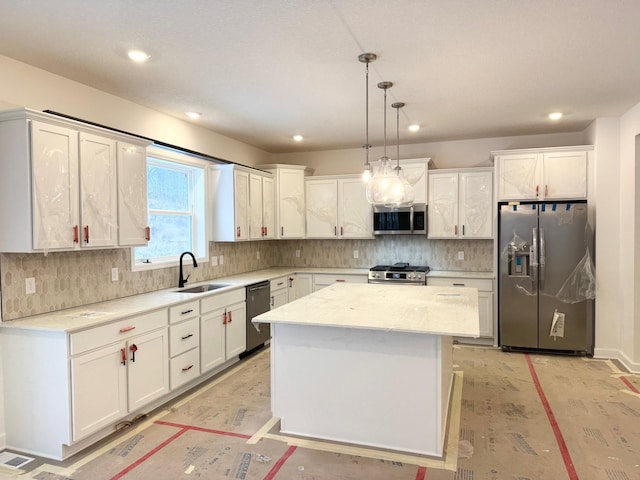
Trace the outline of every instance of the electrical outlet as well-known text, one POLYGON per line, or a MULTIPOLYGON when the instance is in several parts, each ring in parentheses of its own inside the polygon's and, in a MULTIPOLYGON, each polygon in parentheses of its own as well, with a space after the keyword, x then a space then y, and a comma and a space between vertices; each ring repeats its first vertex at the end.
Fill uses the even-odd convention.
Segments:
POLYGON ((358 259, 359 257, 359 251, 357 250, 353 250, 353 257, 354 259, 358 259))
POLYGON ((33 294, 36 293, 36 288, 35 279, 34 277, 30 277, 25 279, 25 293, 29 295, 29 294, 33 294))
POLYGON ((256 253, 256 257, 259 261, 260 257, 260 253, 258 250, 256 253))
POLYGON ((300 257, 300 251, 301 250, 297 249, 295 251, 295 257, 298 258, 300 257))
POLYGON ((219 264, 222 265, 224 264, 224 259, 223 255, 220 255, 219 258, 219 264))
POLYGON ((214 267, 218 265, 218 256, 212 256, 211 259, 211 266, 215 266, 214 267))
POLYGON ((114 282, 118 281, 119 280, 119 276, 118 269, 119 268, 115 267, 111 269, 111 281, 114 282))
POLYGON ((458 251, 458 260, 464 260, 465 256, 464 258, 464 251, 458 251))

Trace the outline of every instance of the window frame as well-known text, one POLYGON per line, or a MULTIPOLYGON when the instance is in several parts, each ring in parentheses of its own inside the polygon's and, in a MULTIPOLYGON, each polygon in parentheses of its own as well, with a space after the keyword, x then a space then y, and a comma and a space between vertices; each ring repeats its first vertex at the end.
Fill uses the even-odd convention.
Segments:
MULTIPOLYGON (((208 213, 208 191, 207 168, 212 162, 171 148, 154 145, 147 148, 146 156, 147 166, 151 162, 169 168, 173 168, 179 171, 190 171, 189 200, 192 220, 192 246, 190 250, 194 253, 198 262, 208 263, 209 258, 208 231, 207 217, 208 213), (201 181, 193 176, 194 174, 201 177, 201 181)), ((140 247, 131 247, 131 271, 144 271, 177 266, 179 262, 179 255, 163 257, 152 258, 150 263, 136 261, 135 249, 140 247)), ((175 213, 182 214, 184 213, 166 210, 153 210, 147 206, 147 212, 149 216, 153 213, 175 213)))

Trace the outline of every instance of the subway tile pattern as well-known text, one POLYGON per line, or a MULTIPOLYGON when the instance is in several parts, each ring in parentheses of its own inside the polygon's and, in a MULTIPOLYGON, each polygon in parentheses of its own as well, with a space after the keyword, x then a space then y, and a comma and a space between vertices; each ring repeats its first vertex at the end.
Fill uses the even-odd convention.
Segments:
MULTIPOLYGON (((177 286, 178 268, 174 267, 136 272, 131 271, 131 249, 112 249, 75 252, 52 252, 48 254, 0 254, 0 290, 3 321, 124 297, 177 286), (36 294, 25 295, 25 278, 35 277, 36 294), (119 271, 119 281, 111 282, 111 270, 115 266, 119 271)), ((428 265, 435 270, 472 271, 491 271, 493 267, 493 242, 489 240, 430 240, 417 236, 385 236, 366 240, 298 240, 225 243, 209 243, 209 255, 224 258, 224 263, 213 267, 210 262, 201 262, 196 270, 187 265, 184 270, 191 275, 189 282, 193 283, 275 266, 365 268, 378 264, 391 264, 397 262, 409 262, 416 265, 428 265), (464 251, 465 261, 457 260, 458 251, 464 251), (358 250, 358 259, 354 258, 353 250, 358 250), (300 250, 300 257, 295 256, 295 250, 300 250)))

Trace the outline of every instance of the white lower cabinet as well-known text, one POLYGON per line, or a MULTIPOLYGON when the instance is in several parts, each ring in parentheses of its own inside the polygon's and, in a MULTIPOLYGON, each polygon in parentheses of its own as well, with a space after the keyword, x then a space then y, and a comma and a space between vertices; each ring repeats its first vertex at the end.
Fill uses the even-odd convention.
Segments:
POLYGON ((289 276, 289 294, 288 296, 290 302, 309 294, 313 292, 313 274, 309 273, 297 273, 289 276))
POLYGON ((288 289, 289 277, 285 276, 274 279, 270 281, 270 309, 276 308, 289 302, 289 293, 288 289))
MULTIPOLYGON (((200 353, 199 349, 200 339, 200 331, 198 315, 199 309, 186 308, 193 311, 195 316, 176 324, 171 324, 169 328, 170 377, 170 383, 171 391, 197 378, 200 374, 200 353)), ((198 305, 197 300, 194 304, 198 305)), ((184 305, 190 307, 190 304, 184 305)))
POLYGON ((200 302, 200 348, 201 372, 204 373, 213 369, 246 350, 246 304, 245 299, 246 295, 244 289, 239 289, 227 293, 205 297, 200 302))
POLYGON ((493 300, 493 280, 489 279, 447 277, 433 278, 427 276, 427 285, 432 286, 461 287, 470 287, 478 289, 478 305, 479 311, 480 337, 494 337, 493 300))
POLYGON ((107 426, 168 393, 169 389, 168 359, 167 310, 165 309, 86 331, 70 334, 71 352, 82 351, 71 357, 71 404, 73 441, 77 441, 107 426), (121 340, 100 347, 95 340, 102 338, 107 342, 111 341, 114 334, 123 336, 121 340))

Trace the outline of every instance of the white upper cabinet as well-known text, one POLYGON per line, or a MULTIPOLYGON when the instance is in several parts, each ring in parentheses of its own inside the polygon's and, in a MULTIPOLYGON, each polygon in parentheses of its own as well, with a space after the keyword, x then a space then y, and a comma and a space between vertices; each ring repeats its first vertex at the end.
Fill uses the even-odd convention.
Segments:
POLYGON ((493 168, 480 168, 478 169, 457 169, 429 172, 428 238, 492 238, 493 232, 493 168))
POLYGON ((311 174, 314 170, 303 166, 280 164, 269 164, 267 165, 258 165, 257 167, 268 172, 273 173, 275 182, 276 238, 282 239, 287 238, 305 238, 305 176, 311 174))
MULTIPOLYGON (((119 179, 125 183, 132 179, 118 174, 118 140, 128 142, 145 158, 145 148, 148 142, 81 123, 25 109, 0 112, 0 252, 41 252, 87 248, 112 248, 119 245, 118 232, 120 228, 119 211, 124 211, 119 196, 119 179)), ((147 214, 145 198, 143 202, 130 202, 131 214, 145 219, 147 214)), ((142 183, 146 192, 146 166, 137 177, 137 183, 142 183)))
POLYGON ((263 172, 257 173, 252 172, 249 179, 250 185, 249 201, 250 203, 250 240, 271 239, 275 237, 275 217, 274 204, 275 200, 272 175, 263 172))
POLYGON ((366 198, 366 185, 362 180, 360 174, 354 177, 338 179, 338 212, 339 238, 373 238, 373 218, 372 207, 368 202, 366 198))
POLYGON ((428 197, 427 193, 428 185, 428 163, 431 158, 422 158, 420 159, 400 159, 400 165, 404 171, 404 176, 412 187, 413 187, 415 196, 414 203, 427 203, 428 197))
POLYGON ((324 177, 306 177, 306 202, 307 238, 372 238, 372 209, 366 198, 365 186, 359 174, 341 177, 332 176, 324 177))
POLYGON ((491 152, 496 161, 498 185, 498 200, 543 200, 566 199, 587 199, 588 158, 592 151, 591 145, 581 147, 569 147, 491 152))
POLYGON ((82 228, 82 246, 114 247, 117 243, 117 233, 118 229, 117 218, 118 205, 117 198, 116 141, 96 135, 81 132, 79 137, 80 145, 79 161, 80 165, 80 224, 82 228))
POLYGON ((124 142, 117 142, 118 199, 118 245, 123 246, 144 246, 148 244, 151 234, 148 219, 147 197, 146 148, 124 142))

